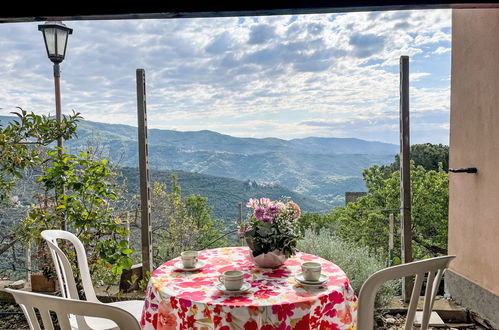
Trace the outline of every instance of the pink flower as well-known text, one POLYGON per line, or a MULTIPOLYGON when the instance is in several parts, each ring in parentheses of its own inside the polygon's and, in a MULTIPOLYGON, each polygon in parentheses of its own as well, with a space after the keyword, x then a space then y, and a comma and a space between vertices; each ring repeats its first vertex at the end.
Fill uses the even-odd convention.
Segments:
POLYGON ((192 281, 187 281, 189 280, 181 281, 178 283, 176 285, 182 288, 186 288, 193 289, 204 287, 203 286, 212 284, 212 281, 208 279, 203 279, 205 280, 199 279, 195 279, 192 281))
POLYGON ((267 215, 263 215, 261 218, 262 221, 271 223, 273 222, 273 218, 271 216, 267 215))
POLYGON ((262 207, 257 207, 254 211, 253 213, 254 217, 260 220, 262 220, 262 219, 265 214, 265 209, 262 207))
POLYGON ((278 215, 280 212, 280 210, 278 206, 274 204, 273 204, 269 206, 267 211, 268 213, 269 214, 273 216, 278 215))
POLYGON ((291 273, 289 270, 281 268, 277 268, 269 272, 264 273, 263 275, 268 277, 275 278, 287 278, 291 273))
POLYGON ((261 330, 274 330, 275 328, 271 325, 264 325, 264 326, 259 329, 261 330))
POLYGON ((274 290, 266 289, 260 289, 254 293, 254 297, 258 299, 267 299, 271 297, 271 296, 275 296, 279 295, 279 292, 275 292, 274 290))
POLYGON ((170 304, 169 303, 161 302, 159 307, 158 310, 157 317, 153 322, 154 327, 159 330, 176 328, 177 322, 177 321, 170 304))
POLYGON ((240 235, 243 235, 248 231, 252 229, 252 226, 250 225, 248 225, 242 228, 238 228, 237 232, 239 236, 240 235))
POLYGON ((310 330, 309 318, 309 314, 307 314, 297 323, 296 324, 294 330, 310 330))
POLYGON ((287 203, 288 207, 292 210, 294 220, 300 217, 301 215, 301 210, 299 206, 295 203, 291 201, 287 203))
POLYGON ((260 204, 265 205, 269 205, 271 202, 269 198, 260 198, 260 204))
POLYGON ((276 330, 291 330, 291 326, 286 324, 286 322, 282 322, 276 330))
POLYGON ((344 302, 344 296, 340 293, 336 291, 334 291, 329 294, 329 300, 334 304, 338 304, 344 302))
POLYGON ((251 305, 254 301, 251 299, 245 296, 230 296, 232 297, 228 297, 222 301, 220 302, 223 304, 227 305, 231 307, 236 306, 244 306, 251 305))
POLYGON ((194 301, 201 301, 206 298, 205 292, 201 291, 196 291, 192 292, 184 292, 177 296, 180 298, 183 298, 188 299, 194 301))
POLYGON ((258 325, 256 321, 252 320, 251 320, 247 322, 246 322, 244 326, 244 330, 258 330, 258 325))
POLYGON ((181 321, 186 321, 185 324, 183 323, 182 325, 185 325, 187 329, 194 329, 194 327, 196 320, 194 315, 188 315, 186 319, 181 321))
POLYGON ((295 305, 293 304, 285 304, 281 305, 276 305, 272 306, 272 312, 275 316, 276 313, 278 315, 278 319, 279 321, 283 321, 290 317, 294 314, 293 310, 295 309, 295 305))
POLYGON ((337 311, 337 315, 341 322, 345 324, 350 324, 352 321, 352 317, 349 309, 347 308, 343 309, 341 309, 337 311))
POLYGON ((259 203, 259 200, 258 199, 250 198, 249 202, 245 205, 250 208, 254 208, 258 207, 259 203))

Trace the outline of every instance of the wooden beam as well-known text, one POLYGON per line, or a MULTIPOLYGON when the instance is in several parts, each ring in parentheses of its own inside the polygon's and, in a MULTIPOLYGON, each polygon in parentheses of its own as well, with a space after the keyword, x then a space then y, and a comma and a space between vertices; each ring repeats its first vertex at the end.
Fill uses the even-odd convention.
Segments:
POLYGON ((264 4, 256 2, 202 2, 198 1, 176 2, 158 2, 154 4, 137 3, 131 2, 121 3, 119 7, 91 6, 85 3, 61 3, 56 6, 45 6, 42 10, 36 6, 26 6, 22 3, 12 3, 0 12, 0 23, 31 22, 39 22, 51 20, 70 21, 82 20, 155 19, 190 18, 223 17, 284 15, 313 14, 376 11, 427 9, 449 9, 498 8, 498 4, 472 0, 428 0, 424 2, 411 0, 391 1, 358 0, 352 1, 338 0, 326 1, 268 1, 264 4))
MULTIPOLYGON (((401 255, 403 263, 407 263, 412 262, 412 241, 411 216, 410 157, 409 98, 409 56, 401 56, 400 59, 400 179, 400 192, 401 232, 401 255)), ((412 291, 412 278, 407 277, 402 280, 402 297, 407 303, 410 298, 412 291)))
POLYGON ((153 268, 152 251, 152 237, 150 213, 150 187, 149 176, 148 153, 147 119, 146 106, 145 71, 142 69, 136 69, 137 96, 138 131, 139 155, 140 196, 141 222, 141 239, 143 274, 143 278, 146 278, 148 272, 152 272, 153 268))

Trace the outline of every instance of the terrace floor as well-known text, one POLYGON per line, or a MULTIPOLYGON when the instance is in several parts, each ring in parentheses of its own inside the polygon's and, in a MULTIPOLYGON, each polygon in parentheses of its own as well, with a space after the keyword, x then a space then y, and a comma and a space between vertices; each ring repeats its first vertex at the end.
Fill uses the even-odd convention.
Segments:
MULTIPOLYGON (((437 297, 433 310, 437 313, 444 322, 444 325, 431 327, 431 329, 471 329, 482 330, 493 329, 488 327, 486 321, 481 319, 473 313, 460 306, 453 301, 442 297, 437 297)), ((12 281, 0 281, 0 329, 28 329, 28 326, 21 310, 10 295, 2 290, 13 283, 12 281)), ((393 330, 402 329, 405 321, 404 316, 408 307, 399 297, 395 297, 390 305, 382 315, 376 318, 377 325, 376 329, 381 330, 393 330)), ((140 292, 124 293, 120 293, 117 286, 96 287, 96 293, 99 299, 104 302, 117 301, 115 300, 144 299, 144 293, 140 292)), ((420 299, 417 305, 422 307, 424 299, 420 299)))

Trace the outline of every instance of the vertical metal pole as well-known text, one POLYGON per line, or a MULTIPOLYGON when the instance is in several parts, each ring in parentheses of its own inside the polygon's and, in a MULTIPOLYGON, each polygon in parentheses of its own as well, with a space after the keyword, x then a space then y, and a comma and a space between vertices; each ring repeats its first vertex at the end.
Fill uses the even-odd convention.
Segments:
POLYGON ((129 245, 130 243, 130 218, 128 210, 125 214, 126 220, 125 224, 125 228, 127 232, 125 239, 128 243, 129 245))
MULTIPOLYGON (((62 122, 62 109, 61 104, 60 81, 60 68, 59 63, 53 63, 54 79, 55 100, 56 110, 56 119, 59 124, 62 122)), ((58 154, 61 158, 63 151, 62 153, 63 146, 64 148, 63 138, 59 136, 57 143, 58 149, 59 147, 58 154)), ((61 230, 67 231, 67 223, 64 215, 61 220, 61 230)), ((63 183, 60 188, 60 193, 63 194, 65 193, 65 188, 63 183)))
POLYGON ((149 176, 148 153, 147 126, 146 101, 145 78, 145 71, 142 69, 136 69, 137 98, 138 128, 139 157, 140 187, 141 226, 142 268, 144 279, 148 272, 153 272, 152 247, 152 237, 150 211, 150 187, 149 176))
MULTIPOLYGON (((61 100, 60 89, 60 70, 59 63, 54 63, 53 67, 54 69, 54 81, 55 93, 56 115, 56 119, 60 124, 62 120, 61 100)), ((62 137, 58 139, 58 147, 62 149, 63 147, 63 141, 62 137)), ((62 153, 60 149, 59 154, 62 153)))
POLYGON ((394 243, 394 215, 392 212, 389 216, 389 234, 388 253, 388 260, 387 265, 388 267, 392 266, 393 255, 394 243))
POLYGON ((239 217, 239 224, 242 224, 242 216, 243 204, 241 203, 240 202, 238 207, 239 217))
POLYGON ((26 276, 26 280, 27 286, 31 288, 31 280, 32 268, 31 249, 31 241, 30 241, 26 244, 25 251, 25 260, 26 276))
MULTIPOLYGON (((238 208, 239 214, 238 221, 238 225, 241 225, 242 223, 243 204, 241 203, 239 203, 238 208)), ((244 246, 244 241, 241 237, 240 242, 240 246, 244 246)))
MULTIPOLYGON (((401 56, 400 59, 400 174, 401 180, 400 185, 401 215, 401 245, 402 263, 408 263, 412 261, 412 240, 411 217, 410 161, 409 118, 409 56, 401 56)), ((413 279, 408 277, 402 279, 402 297, 405 302, 408 302, 412 293, 413 279)))

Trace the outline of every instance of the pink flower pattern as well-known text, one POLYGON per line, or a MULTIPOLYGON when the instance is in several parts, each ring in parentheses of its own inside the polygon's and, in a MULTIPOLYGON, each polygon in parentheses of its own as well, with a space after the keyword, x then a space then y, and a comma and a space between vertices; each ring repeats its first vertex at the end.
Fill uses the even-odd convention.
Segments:
POLYGON ((285 330, 320 329, 354 329, 356 324, 357 299, 344 272, 334 264, 322 258, 300 252, 288 259, 284 265, 275 269, 264 269, 255 267, 249 257, 250 250, 245 247, 233 247, 199 251, 199 258, 207 264, 200 270, 192 272, 184 272, 177 270, 174 266, 180 259, 176 258, 165 263, 152 273, 146 293, 146 298, 140 324, 143 329, 206 329, 229 330, 233 329, 262 330, 280 329, 285 330), (330 279, 323 288, 305 288, 297 283, 293 275, 301 271, 301 263, 306 261, 316 261, 322 264, 323 271, 330 279), (236 268, 245 272, 245 279, 251 286, 247 293, 228 295, 218 290, 214 287, 218 282, 218 276, 224 271, 236 268))

